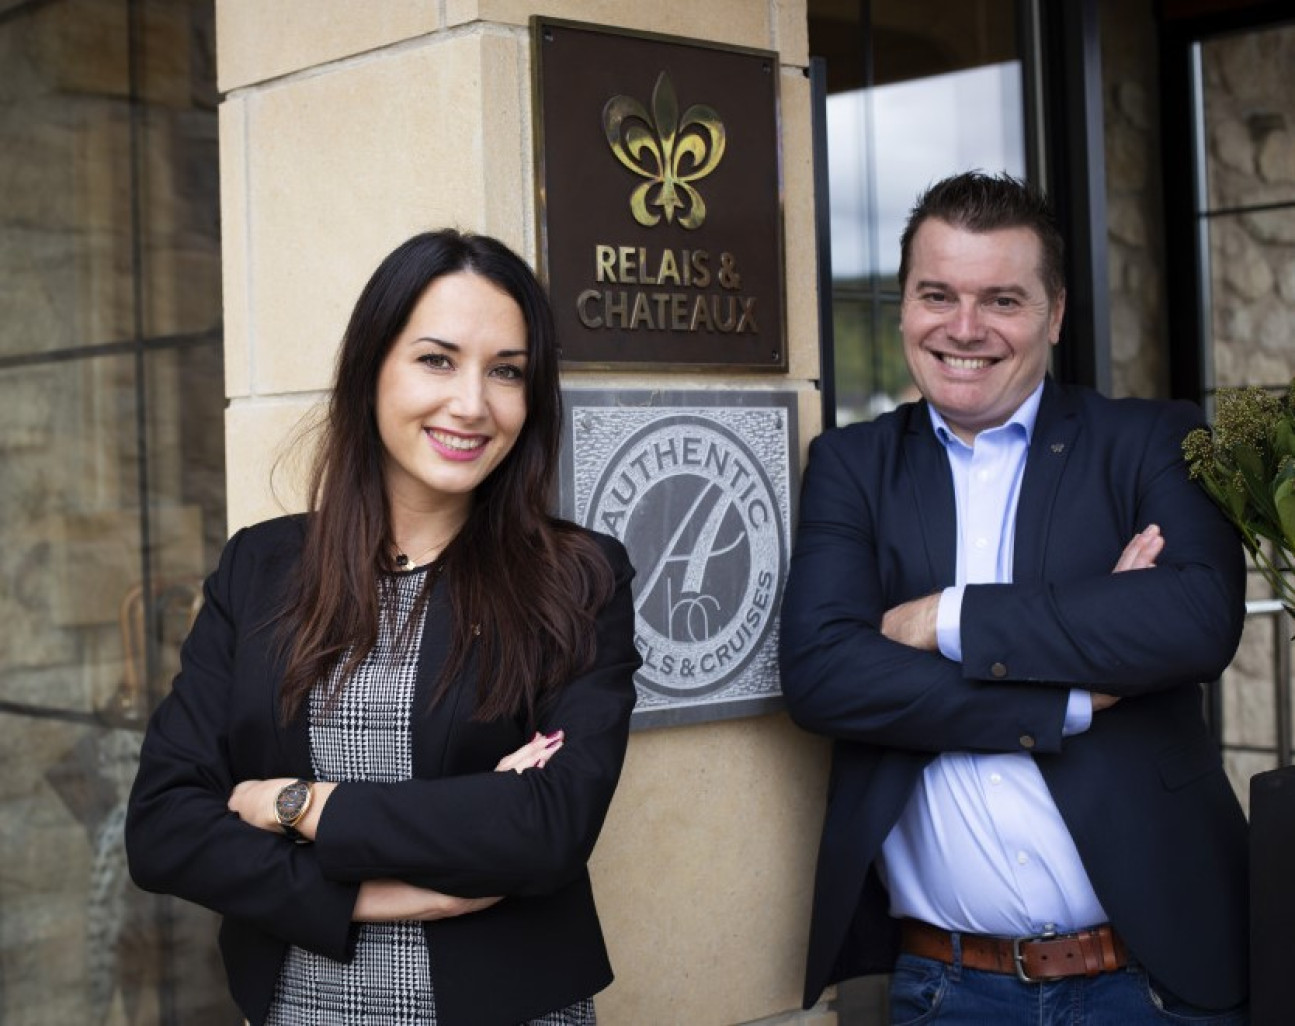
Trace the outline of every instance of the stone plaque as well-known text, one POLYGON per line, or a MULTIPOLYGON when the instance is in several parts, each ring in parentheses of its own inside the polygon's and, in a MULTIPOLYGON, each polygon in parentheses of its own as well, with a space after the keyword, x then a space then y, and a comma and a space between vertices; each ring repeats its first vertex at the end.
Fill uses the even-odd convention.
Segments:
POLYGON ((610 30, 538 17, 532 18, 540 261, 553 301, 564 359, 568 364, 665 368, 714 366, 786 371, 778 120, 778 63, 776 54, 610 30))
POLYGON ((678 392, 570 389, 565 392, 566 419, 560 478, 562 515, 587 527, 615 536, 625 545, 635 566, 636 643, 644 662, 636 677, 638 700, 634 721, 638 727, 744 715, 773 709, 781 701, 777 668, 778 612, 789 559, 796 482, 795 394, 764 391, 678 392))

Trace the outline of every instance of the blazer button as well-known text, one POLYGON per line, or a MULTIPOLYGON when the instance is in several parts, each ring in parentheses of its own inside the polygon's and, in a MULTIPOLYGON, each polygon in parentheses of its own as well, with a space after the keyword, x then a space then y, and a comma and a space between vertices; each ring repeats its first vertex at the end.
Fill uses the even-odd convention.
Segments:
POLYGON ((1030 735, 1026 734, 1019 737, 1019 742, 1022 747, 1026 749, 1032 749, 1035 745, 1035 739, 1030 735))
POLYGON ((1000 662, 996 662, 990 666, 991 675, 995 678, 1000 679, 1006 677, 1008 671, 1006 665, 1000 662))

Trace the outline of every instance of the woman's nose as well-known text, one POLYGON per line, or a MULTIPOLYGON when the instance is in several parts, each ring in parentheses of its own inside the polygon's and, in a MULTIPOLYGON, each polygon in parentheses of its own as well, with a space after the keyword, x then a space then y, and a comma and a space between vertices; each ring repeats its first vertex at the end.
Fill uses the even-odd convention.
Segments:
POLYGON ((451 402, 451 411, 456 415, 465 419, 479 418, 485 410, 485 392, 483 382, 475 375, 465 375, 456 378, 451 402))

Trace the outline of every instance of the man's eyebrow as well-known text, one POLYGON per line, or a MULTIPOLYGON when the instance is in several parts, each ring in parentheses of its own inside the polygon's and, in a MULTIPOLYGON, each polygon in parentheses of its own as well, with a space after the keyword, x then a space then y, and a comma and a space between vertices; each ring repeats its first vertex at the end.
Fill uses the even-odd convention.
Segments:
MULTIPOLYGON (((1024 297, 1029 295, 1029 291, 1023 285, 1014 284, 988 285, 977 291, 979 295, 989 295, 1010 294, 1024 297)), ((959 291, 946 282, 930 279, 924 279, 916 282, 914 288, 919 290, 924 289, 936 289, 948 292, 954 292, 959 291)))

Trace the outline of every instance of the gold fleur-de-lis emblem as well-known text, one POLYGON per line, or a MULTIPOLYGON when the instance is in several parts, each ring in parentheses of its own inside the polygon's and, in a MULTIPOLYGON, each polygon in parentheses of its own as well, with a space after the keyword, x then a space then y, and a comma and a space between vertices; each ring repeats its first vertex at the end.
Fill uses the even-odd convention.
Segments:
POLYGON ((631 193, 630 208, 636 222, 651 228, 664 219, 690 230, 702 226, 706 216, 706 202, 692 184, 713 172, 722 158, 726 143, 725 128, 717 112, 709 105, 693 104, 680 115, 675 89, 668 73, 662 70, 653 89, 651 114, 638 100, 624 94, 609 98, 603 109, 603 126, 610 148, 621 164, 646 180, 631 193))

